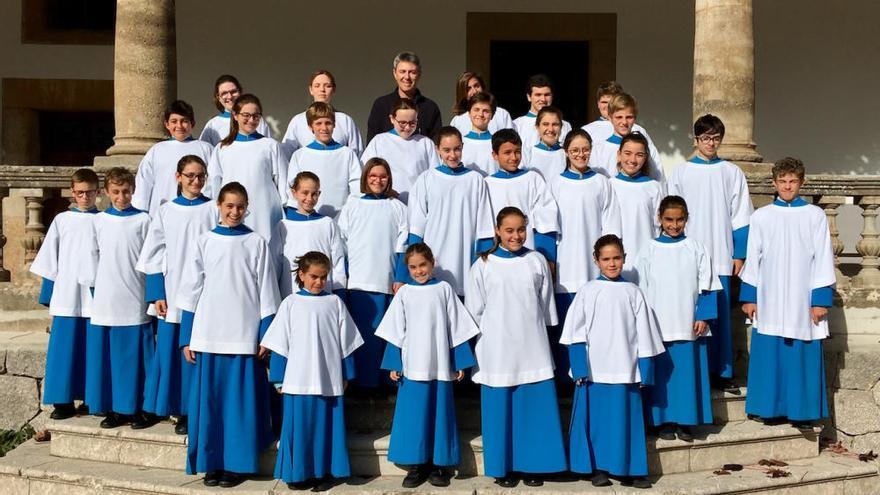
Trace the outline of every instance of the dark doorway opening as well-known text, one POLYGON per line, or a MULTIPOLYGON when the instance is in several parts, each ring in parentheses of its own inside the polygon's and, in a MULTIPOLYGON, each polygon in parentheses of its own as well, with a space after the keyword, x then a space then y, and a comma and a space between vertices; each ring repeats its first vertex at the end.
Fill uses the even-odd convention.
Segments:
POLYGON ((561 109, 565 118, 575 129, 588 122, 588 89, 589 43, 585 41, 523 41, 491 40, 490 45, 490 61, 491 89, 500 106, 508 110, 513 118, 523 115, 530 109, 526 96, 526 86, 528 78, 533 75, 542 73, 550 77, 554 84, 554 105, 561 109))
POLYGON ((89 166, 93 161, 95 156, 103 155, 112 144, 115 131, 114 112, 40 111, 39 115, 40 165, 62 165, 89 166))

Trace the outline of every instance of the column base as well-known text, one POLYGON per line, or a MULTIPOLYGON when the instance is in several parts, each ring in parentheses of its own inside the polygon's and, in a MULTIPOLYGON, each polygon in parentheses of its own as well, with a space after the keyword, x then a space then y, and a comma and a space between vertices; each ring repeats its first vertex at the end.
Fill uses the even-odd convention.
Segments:
POLYGON ((144 156, 143 154, 115 154, 110 156, 97 156, 94 158, 93 167, 96 172, 105 172, 110 169, 116 167, 123 167, 136 172, 140 163, 144 156))
POLYGON ((737 162, 762 163, 763 158, 756 150, 756 145, 753 143, 723 143, 718 152, 719 157, 726 160, 737 162))

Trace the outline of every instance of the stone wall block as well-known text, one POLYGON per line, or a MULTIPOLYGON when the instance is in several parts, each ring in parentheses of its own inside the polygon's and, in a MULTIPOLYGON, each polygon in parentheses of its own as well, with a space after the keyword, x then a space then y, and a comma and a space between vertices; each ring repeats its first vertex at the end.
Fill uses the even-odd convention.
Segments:
POLYGON ((872 392, 867 391, 849 390, 840 389, 833 396, 836 428, 849 435, 856 436, 871 433, 880 433, 880 407, 875 402, 872 392))
POLYGON ((853 439, 852 446, 848 448, 855 453, 865 453, 872 450, 876 453, 880 453, 880 433, 871 433, 857 436, 853 439))
POLYGON ((0 409, 0 429, 17 429, 37 415, 40 410, 39 406, 38 381, 34 378, 5 375, 0 375, 0 404, 4 405, 0 409))
POLYGON ((4 350, 0 350, 0 374, 7 374, 6 365, 7 350, 3 349, 4 350))
POLYGON ((835 387, 843 389, 860 390, 871 390, 880 380, 880 353, 851 352, 845 354, 838 364, 839 370, 836 382, 832 382, 835 387))
POLYGON ((6 351, 6 367, 7 373, 11 375, 24 376, 43 379, 45 370, 46 349, 14 349, 6 351))

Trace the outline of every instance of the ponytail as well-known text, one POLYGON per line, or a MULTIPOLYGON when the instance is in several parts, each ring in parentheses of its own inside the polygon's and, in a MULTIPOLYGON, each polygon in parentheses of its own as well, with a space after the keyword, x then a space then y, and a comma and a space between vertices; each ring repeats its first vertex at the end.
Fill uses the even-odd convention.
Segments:
POLYGON ((259 99, 254 94, 244 94, 237 99, 233 106, 230 118, 230 129, 229 133, 220 143, 222 147, 230 145, 234 142, 239 132, 239 127, 234 115, 239 113, 242 107, 246 104, 255 104, 260 110, 262 113, 262 106, 259 99))
MULTIPOLYGON (((518 207, 508 206, 503 208, 497 213, 495 225, 496 229, 500 227, 504 219, 509 216, 519 216, 528 223, 528 218, 518 207)), ((480 258, 484 261, 487 261, 489 255, 497 251, 500 246, 500 238, 496 233, 493 240, 493 246, 488 250, 479 254, 480 258)))

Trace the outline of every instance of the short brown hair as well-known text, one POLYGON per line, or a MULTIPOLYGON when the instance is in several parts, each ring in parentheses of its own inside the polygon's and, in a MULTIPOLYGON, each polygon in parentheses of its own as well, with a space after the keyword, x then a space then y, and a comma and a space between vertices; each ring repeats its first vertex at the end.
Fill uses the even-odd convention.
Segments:
POLYGON ((135 184, 135 177, 133 173, 126 168, 122 167, 114 167, 107 171, 105 175, 105 190, 111 184, 121 185, 128 184, 134 188, 135 184))
POLYGON ((609 117, 614 113, 627 108, 631 108, 636 116, 638 116, 638 103, 634 97, 626 93, 620 93, 613 97, 609 103, 607 112, 608 112, 609 117))
POLYGON ((329 118, 335 125, 335 112, 333 108, 330 104, 323 102, 314 102, 306 109, 306 117, 307 123, 310 127, 313 123, 313 122, 321 118, 329 118))
POLYGON ((799 180, 804 180, 805 176, 805 167, 802 161, 796 158, 790 157, 785 157, 775 162, 772 168, 772 176, 774 180, 784 175, 793 174, 797 176, 799 180))
POLYGON ((97 174, 92 169, 88 168, 82 168, 77 170, 72 174, 71 179, 71 188, 77 183, 87 183, 92 185, 96 188, 100 187, 99 186, 99 178, 97 174))
POLYGON ((596 94, 597 100, 602 98, 604 96, 614 96, 620 94, 624 92, 622 85, 615 81, 608 81, 600 84, 597 89, 596 94))
POLYGON ((467 106, 467 110, 470 111, 475 104, 480 103, 486 104, 490 106, 493 116, 497 109, 497 103, 495 97, 490 93, 483 91, 473 94, 468 100, 467 106))

